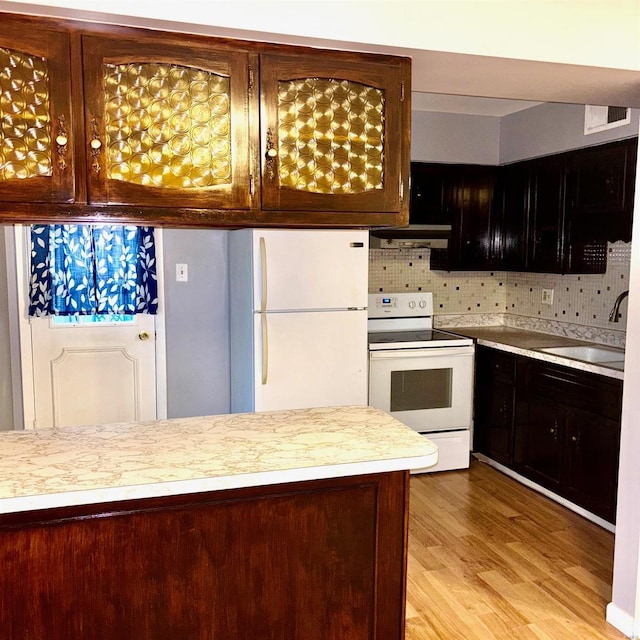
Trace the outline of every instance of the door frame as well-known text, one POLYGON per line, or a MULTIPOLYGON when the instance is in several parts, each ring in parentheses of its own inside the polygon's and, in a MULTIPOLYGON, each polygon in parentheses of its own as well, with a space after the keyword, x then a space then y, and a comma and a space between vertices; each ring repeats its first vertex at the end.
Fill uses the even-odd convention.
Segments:
MULTIPOLYGON (((10 339, 11 343, 14 413, 14 428, 21 430, 33 429, 35 422, 35 411, 33 375, 33 355, 31 337, 31 326, 27 312, 29 279, 29 225, 17 225, 6 230, 7 256, 7 274, 10 305, 15 307, 10 315, 10 339)), ((155 318, 156 341, 155 342, 156 416, 158 420, 167 419, 167 388, 165 298, 163 259, 163 230, 157 227, 154 231, 156 247, 156 258, 158 301, 158 312, 155 318)))

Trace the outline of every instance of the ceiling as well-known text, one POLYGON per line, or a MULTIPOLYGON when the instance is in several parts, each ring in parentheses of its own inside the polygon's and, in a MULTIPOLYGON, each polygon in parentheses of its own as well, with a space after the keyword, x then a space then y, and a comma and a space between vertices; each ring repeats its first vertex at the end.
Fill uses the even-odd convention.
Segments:
POLYGON ((541 102, 507 99, 487 98, 438 94, 422 92, 412 92, 412 110, 418 111, 439 112, 484 116, 500 117, 542 104, 541 102))
MULTIPOLYGON (((0 9, 129 25, 183 31, 233 38, 243 38, 279 43, 408 56, 412 59, 412 92, 498 98, 498 102, 467 103, 463 113, 476 113, 480 115, 505 115, 512 106, 517 110, 529 107, 515 104, 509 100, 602 105, 616 105, 640 108, 640 70, 581 65, 516 58, 508 58, 378 44, 270 32, 213 25, 226 22, 215 13, 216 2, 204 3, 192 0, 192 5, 203 5, 193 13, 185 13, 185 19, 202 20, 198 25, 193 22, 174 22, 142 16, 120 15, 116 7, 131 6, 128 11, 150 11, 143 0, 138 3, 113 2, 114 8, 104 8, 105 3, 86 0, 41 0, 42 5, 31 5, 16 1, 0 0, 0 9), (78 5, 76 9, 48 5, 78 5), (98 5, 99 11, 85 10, 98 5), (207 25, 207 18, 217 22, 207 25)), ((319 22, 320 32, 325 27, 338 38, 341 32, 332 21, 319 22)), ((364 14, 362 27, 374 28, 376 14, 364 14)), ((302 16, 306 10, 303 2, 289 2, 302 16)), ((384 33, 370 34, 374 41, 388 41, 384 33)), ((603 42, 617 41, 613 33, 603 33, 603 42)), ((295 30, 295 22, 284 21, 281 28, 295 30)), ((632 7, 635 12, 635 0, 628 0, 621 9, 632 7)), ((486 1, 503 11, 506 3, 486 1)), ((344 4, 358 8, 359 2, 339 1, 344 4)), ((625 39, 620 37, 620 45, 625 45, 625 39)), ((441 0, 441 5, 454 4, 441 0)), ((275 19, 277 11, 270 9, 275 19)), ((416 104, 424 98, 418 96, 416 104)), ((567 2, 575 7, 576 2, 567 2)), ((221 6, 227 4, 219 0, 221 6)))
POLYGON ((412 91, 463 96, 474 96, 542 102, 560 102, 564 103, 640 107, 640 73, 636 71, 492 57, 429 51, 411 50, 410 54, 412 58, 412 91))

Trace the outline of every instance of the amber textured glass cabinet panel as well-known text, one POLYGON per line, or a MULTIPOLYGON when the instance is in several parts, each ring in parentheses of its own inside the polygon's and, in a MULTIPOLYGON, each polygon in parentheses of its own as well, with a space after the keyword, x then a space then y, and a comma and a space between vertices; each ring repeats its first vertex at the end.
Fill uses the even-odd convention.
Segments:
POLYGON ((3 180, 28 179, 40 176, 52 176, 53 152, 51 140, 50 98, 49 94, 50 76, 46 59, 17 51, 0 47, 0 109, 2 116, 0 127, 2 142, 0 149, 0 175, 3 180))
POLYGON ((72 122, 70 88, 70 48, 68 34, 47 28, 37 21, 28 21, 15 17, 4 17, 0 27, 0 200, 36 202, 72 202, 74 197, 73 156, 71 148, 72 134, 72 122))
POLYGON ((87 148, 90 202, 209 208, 248 208, 250 204, 248 181, 250 170, 250 146, 248 140, 248 57, 246 53, 208 50, 176 45, 162 45, 156 40, 133 43, 94 36, 83 36, 86 96, 87 148))
POLYGON ((228 77, 176 65, 146 64, 105 65, 105 119, 107 154, 107 179, 169 189, 190 189, 231 184, 231 144, 230 81, 228 77))
POLYGON ((385 95, 382 90, 351 81, 317 78, 308 78, 303 80, 280 81, 278 85, 278 136, 279 180, 281 187, 326 194, 336 193, 347 194, 360 193, 383 188, 385 95))
POLYGON ((402 203, 402 134, 404 89, 402 68, 397 64, 372 61, 352 61, 342 55, 332 63, 331 53, 315 57, 263 54, 261 58, 262 190, 263 208, 347 211, 399 211, 402 203), (388 139, 394 139, 393 148, 389 148, 388 139))

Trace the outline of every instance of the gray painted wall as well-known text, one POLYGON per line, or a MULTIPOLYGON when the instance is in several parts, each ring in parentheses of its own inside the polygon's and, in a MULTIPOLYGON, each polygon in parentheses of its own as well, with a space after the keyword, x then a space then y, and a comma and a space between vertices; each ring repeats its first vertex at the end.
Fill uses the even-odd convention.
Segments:
MULTIPOLYGON (((228 308, 228 265, 227 232, 215 230, 185 230, 165 229, 163 233, 165 293, 165 314, 167 350, 167 393, 168 417, 179 417, 225 413, 230 412, 230 384, 228 308), (175 281, 175 263, 187 263, 189 268, 189 281, 181 284, 175 281)), ((5 235, 0 234, 0 430, 13 429, 11 360, 10 356, 5 235)))
POLYGON ((226 231, 212 230, 185 230, 165 229, 163 233, 167 359, 168 418, 226 413, 230 412, 229 318, 228 297, 228 235, 226 231), (176 282, 176 263, 188 263, 188 282, 176 282))
POLYGON ((421 111, 412 111, 412 132, 411 159, 415 161, 497 165, 593 145, 637 135, 639 130, 640 110, 631 110, 631 123, 615 129, 584 136, 584 105, 548 103, 501 117, 493 117, 421 111))
POLYGON ((614 140, 630 137, 638 134, 639 126, 639 111, 635 109, 631 111, 631 120, 629 124, 605 131, 587 135, 584 134, 584 106, 555 103, 548 103, 505 116, 500 119, 500 140, 499 151, 500 165, 529 158, 537 157, 572 149, 595 145, 614 140))
POLYGON ((492 117, 421 111, 412 111, 411 159, 415 161, 461 163, 487 165, 499 164, 500 118, 492 117))
POLYGON ((0 228, 0 346, 0 430, 9 430, 14 428, 11 357, 9 333, 9 315, 7 281, 6 254, 4 228, 0 228))

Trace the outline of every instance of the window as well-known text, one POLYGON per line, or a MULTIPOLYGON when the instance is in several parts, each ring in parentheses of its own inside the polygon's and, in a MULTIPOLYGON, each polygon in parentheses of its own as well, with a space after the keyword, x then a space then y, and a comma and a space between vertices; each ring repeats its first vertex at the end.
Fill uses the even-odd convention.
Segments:
POLYGON ((130 315, 140 313, 156 314, 158 305, 155 248, 153 228, 115 225, 32 225, 31 230, 31 267, 29 316, 73 316, 119 314, 130 315))

